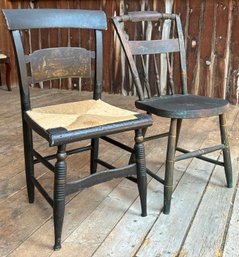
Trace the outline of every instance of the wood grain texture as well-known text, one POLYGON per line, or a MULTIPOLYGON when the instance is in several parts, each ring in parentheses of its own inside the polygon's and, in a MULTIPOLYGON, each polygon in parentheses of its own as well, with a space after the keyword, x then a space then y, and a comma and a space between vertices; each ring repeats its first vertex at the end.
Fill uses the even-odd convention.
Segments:
MULTIPOLYGON (((188 63, 188 84, 189 92, 204 95, 208 95, 227 99, 234 104, 238 104, 238 72, 239 68, 238 39, 238 1, 228 0, 217 1, 177 0, 173 0, 173 10, 181 15, 184 30, 187 49, 188 63)), ((108 19, 108 31, 104 33, 104 51, 105 57, 104 68, 104 82, 103 87, 104 91, 114 93, 131 94, 135 94, 131 78, 128 71, 124 58, 120 52, 119 47, 114 40, 114 33, 111 25, 110 18, 117 13, 117 15, 137 10, 154 10, 165 12, 166 4, 172 1, 140 0, 129 1, 123 0, 118 1, 116 0, 107 1, 101 0, 94 1, 78 0, 69 0, 65 1, 61 0, 35 1, 33 4, 26 0, 22 1, 17 0, 11 1, 3 0, 0 4, 1 9, 8 8, 63 8, 86 9, 101 9, 105 11, 108 19)), ((34 32, 29 36, 32 43, 32 48, 38 44, 39 35, 43 37, 45 46, 68 45, 68 44, 77 45, 79 40, 85 40, 74 29, 69 31, 62 29, 48 32, 34 32)), ((11 78, 13 85, 17 85, 15 66, 13 56, 13 51, 8 33, 5 27, 4 21, 1 17, 0 24, 0 35, 5 39, 0 41, 0 50, 10 55, 12 67, 11 78)), ((73 89, 90 89, 90 85, 76 80, 66 80, 62 79, 60 83, 53 81, 44 86, 73 89)), ((180 84, 180 77, 175 66, 174 72, 175 84, 180 84)), ((137 37, 136 27, 128 31, 137 37)), ((85 45, 90 47, 90 42, 85 42, 85 45)))
MULTIPOLYGON (((20 123, 21 116, 16 114, 20 107, 18 90, 14 89, 10 92, 0 89, 0 100, 2 104, 0 119, 0 158, 2 162, 0 183, 0 226, 0 256, 59 256, 63 257, 74 256, 112 256, 126 257, 135 256, 151 256, 142 254, 143 252, 162 253, 166 256, 199 256, 206 257, 208 252, 213 254, 208 256, 238 257, 238 247, 235 238, 238 226, 238 194, 237 187, 230 189, 225 188, 225 178, 223 173, 220 169, 214 170, 211 178, 209 178, 213 168, 198 160, 188 160, 176 163, 175 184, 172 213, 168 216, 162 215, 163 199, 162 186, 154 180, 149 179, 148 190, 148 216, 143 219, 140 215, 140 203, 137 191, 136 185, 127 180, 114 180, 83 191, 77 194, 67 197, 66 214, 63 233, 63 242, 61 251, 53 253, 52 246, 53 231, 51 209, 38 193, 35 204, 31 205, 27 202, 24 173, 22 149, 22 135, 20 123), (196 245, 194 239, 200 237, 196 245)), ((207 142, 213 144, 218 140, 219 136, 215 131, 218 120, 213 118, 202 123, 200 119, 192 123, 187 121, 183 123, 179 144, 192 149, 207 142)), ((80 97, 75 91, 41 90, 33 88, 32 93, 35 107, 39 107, 41 103, 55 104, 59 101, 75 101, 89 97, 89 93, 83 92, 80 97), (60 99, 56 100, 56 94, 60 95, 60 99)), ((145 143, 147 167, 162 175, 164 171, 164 166, 166 138, 145 143)), ((234 171, 236 182, 238 170, 237 164, 239 139, 238 135, 239 115, 238 107, 232 105, 228 114, 229 136, 231 146, 234 171)), ((81 162, 75 155, 68 158, 69 178, 74 179, 84 176, 89 168, 87 153, 83 153, 81 162)), ((114 165, 121 165, 128 161, 129 154, 114 148, 109 148, 108 144, 103 142, 101 150, 102 157, 114 165)), ((127 109, 135 110, 134 104, 135 98, 116 95, 103 94, 103 99, 108 102, 116 104, 127 109)), ((36 174, 51 193, 52 174, 47 174, 46 169, 38 164, 36 174)), ((155 117, 155 124, 149 129, 148 134, 152 135, 159 130, 164 131, 169 127, 165 119, 155 117)), ((132 135, 127 132, 121 139, 127 144, 132 135)), ((36 146, 40 146, 42 140, 36 137, 36 146)), ((44 144, 39 152, 45 152, 48 146, 44 144)))
POLYGON ((76 48, 63 47, 59 48, 42 49, 34 52, 28 56, 29 60, 31 63, 31 67, 32 83, 34 83, 46 80, 53 79, 71 77, 76 77, 89 78, 91 75, 91 59, 94 55, 92 57, 92 52, 82 48, 76 48), (72 59, 74 61, 68 61, 72 59), (46 66, 46 62, 48 65, 50 66, 46 66))
POLYGON ((228 67, 227 52, 227 48, 228 34, 229 30, 228 23, 225 22, 225 20, 229 20, 230 12, 230 7, 229 0, 224 0, 226 1, 222 1, 217 5, 216 16, 216 26, 215 31, 216 29, 215 40, 215 54, 214 85, 214 89, 213 89, 215 97, 225 97, 225 93, 226 87, 225 83, 228 72, 226 69, 227 65, 228 67))
POLYGON ((238 82, 239 62, 239 57, 238 53, 239 45, 239 41, 235 39, 238 38, 239 34, 239 30, 237 29, 239 25, 239 16, 238 11, 239 5, 238 1, 233 1, 232 6, 232 25, 231 32, 232 30, 231 37, 231 50, 232 56, 230 64, 230 75, 229 73, 230 82, 227 89, 226 90, 226 94, 228 98, 230 98, 232 103, 237 104, 238 104, 238 92, 236 93, 237 88, 238 90, 238 82))
POLYGON ((199 91, 197 92, 201 95, 205 95, 212 96, 213 94, 212 90, 214 89, 209 85, 213 85, 213 72, 214 62, 215 56, 214 56, 215 34, 215 6, 218 4, 214 1, 205 1, 204 10, 204 12, 200 21, 202 25, 201 39, 201 43, 200 64, 201 67, 199 75, 200 82, 199 80, 200 85, 204 85, 203 86, 199 86, 199 91))

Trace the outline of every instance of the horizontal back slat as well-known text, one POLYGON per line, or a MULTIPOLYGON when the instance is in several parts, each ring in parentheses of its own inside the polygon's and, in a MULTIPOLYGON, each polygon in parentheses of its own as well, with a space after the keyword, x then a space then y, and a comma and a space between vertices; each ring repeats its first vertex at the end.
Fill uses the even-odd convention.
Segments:
POLYGON ((27 62, 30 62, 31 74, 31 83, 34 83, 47 80, 63 78, 76 77, 89 78, 91 75, 91 58, 94 57, 94 52, 89 51, 85 49, 81 48, 62 47, 60 48, 56 48, 42 49, 34 52, 27 57, 27 62))
POLYGON ((157 54, 171 52, 179 52, 179 46, 178 39, 168 39, 166 40, 161 40, 141 41, 129 41, 129 46, 133 55, 140 55, 153 54, 157 54))
POLYGON ((122 16, 122 20, 129 20, 133 22, 144 21, 144 20, 151 21, 156 21, 160 19, 175 19, 176 17, 176 15, 174 14, 160 13, 156 11, 133 11, 135 12, 130 12, 126 15, 122 16))
POLYGON ((43 28, 48 28, 52 27, 61 28, 79 28, 98 29, 105 30, 107 27, 106 19, 105 15, 103 11, 87 10, 74 10, 58 9, 54 10, 54 15, 52 15, 52 9, 17 9, 7 10, 3 10, 3 11, 9 31, 10 30, 24 29, 43 28), (94 19, 91 18, 94 17, 94 19))

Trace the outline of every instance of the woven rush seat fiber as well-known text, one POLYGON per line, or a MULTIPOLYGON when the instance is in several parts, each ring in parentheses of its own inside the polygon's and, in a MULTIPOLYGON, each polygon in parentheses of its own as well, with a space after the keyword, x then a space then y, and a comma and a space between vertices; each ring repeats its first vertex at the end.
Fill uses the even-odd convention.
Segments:
POLYGON ((26 112, 29 117, 36 123, 45 130, 61 127, 69 131, 74 130, 83 129, 92 127, 101 126, 108 124, 130 120, 137 119, 136 112, 128 111, 108 104, 101 100, 86 100, 84 101, 76 102, 60 104, 56 105, 37 108, 31 110, 26 112))

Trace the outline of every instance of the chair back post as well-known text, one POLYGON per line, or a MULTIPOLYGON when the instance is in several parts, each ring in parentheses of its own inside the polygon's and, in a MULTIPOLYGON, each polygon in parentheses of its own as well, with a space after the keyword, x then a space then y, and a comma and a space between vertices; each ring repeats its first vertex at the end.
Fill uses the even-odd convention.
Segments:
POLYGON ((95 85, 93 98, 96 100, 101 99, 102 88, 103 76, 103 44, 102 35, 102 31, 98 30, 95 31, 96 45, 96 49, 95 68, 95 85))
POLYGON ((177 14, 176 17, 176 23, 178 38, 179 42, 180 54, 181 74, 182 86, 182 94, 187 94, 187 76, 186 59, 186 54, 184 42, 184 38, 181 21, 180 17, 177 14))
POLYGON ((113 24, 121 42, 121 44, 123 48, 126 55, 126 57, 129 63, 129 67, 131 71, 135 85, 137 93, 138 96, 140 100, 144 100, 144 94, 142 89, 142 85, 140 80, 138 71, 132 54, 127 41, 125 38, 125 36, 122 31, 120 27, 120 22, 126 21, 129 20, 129 16, 127 15, 128 16, 117 17, 113 17, 113 24))
POLYGON ((187 82, 186 59, 186 53, 184 43, 184 39, 180 17, 176 14, 159 13, 154 11, 147 11, 145 12, 131 12, 127 15, 117 16, 112 18, 113 24, 121 42, 122 47, 125 53, 131 70, 138 95, 140 100, 145 99, 145 93, 151 98, 151 87, 149 83, 148 75, 153 72, 147 70, 148 66, 149 56, 152 56, 152 67, 154 67, 155 79, 154 78, 155 86, 154 90, 160 95, 161 94, 159 65, 156 56, 157 55, 165 54, 167 77, 170 92, 174 95, 173 68, 170 62, 170 54, 177 52, 179 55, 179 63, 181 71, 181 87, 180 89, 182 94, 187 94, 187 82), (158 32, 154 34, 154 38, 151 40, 152 32, 150 29, 150 38, 147 32, 148 28, 142 34, 147 34, 143 38, 138 40, 125 38, 126 37, 122 28, 121 23, 130 21, 134 23, 139 22, 146 23, 147 21, 151 29, 158 27, 158 32), (166 20, 174 21, 175 26, 171 26, 170 32, 168 32, 171 37, 167 38, 163 38, 163 22, 166 20), (138 63, 135 58, 139 55, 140 57, 143 72, 139 71, 138 63), (139 74, 144 74, 144 81, 141 82, 139 74), (161 38, 158 40, 157 33, 161 34, 161 38), (173 38, 173 32, 177 36, 173 38), (152 26, 152 21, 155 24, 152 26), (144 93, 144 88, 147 92, 144 93))
POLYGON ((21 40, 20 30, 13 30, 11 34, 15 56, 18 58, 15 58, 17 69, 18 76, 19 90, 20 88, 21 105, 22 111, 27 111, 31 109, 30 100, 29 88, 27 76, 27 72, 24 53, 23 46, 21 40))
MULTIPOLYGON (((41 66, 42 63, 35 63, 35 66, 40 69, 35 71, 32 65, 31 68, 31 78, 29 78, 26 64, 29 62, 34 63, 34 59, 39 59, 39 54, 42 60, 50 56, 50 55, 57 58, 61 55, 65 58, 60 67, 57 67, 62 74, 62 78, 64 78, 64 68, 71 65, 67 61, 68 57, 72 58, 76 57, 72 65, 72 68, 65 77, 73 77, 72 74, 77 74, 76 76, 89 78, 90 74, 90 66, 85 66, 85 62, 90 58, 95 58, 95 81, 93 98, 98 99, 101 97, 102 83, 103 56, 102 55, 102 30, 106 30, 107 24, 105 13, 103 11, 87 10, 74 10, 60 9, 54 10, 54 17, 51 9, 14 9, 10 10, 2 10, 6 21, 7 26, 11 34, 16 58, 17 70, 18 74, 22 108, 23 112, 31 109, 30 102, 29 84, 34 83, 39 83, 41 78, 35 77, 35 74, 42 75, 43 65, 41 66), (36 51, 29 55, 25 56, 23 43, 21 39, 21 30, 42 29, 50 29, 52 28, 61 28, 91 29, 95 31, 95 55, 90 51, 79 47, 75 48, 69 47, 55 49, 53 48, 41 49, 41 54, 36 51), (82 64, 74 65, 76 64, 82 62, 82 64), (94 19, 90 18, 94 15, 94 19)), ((52 65, 45 73, 55 73, 50 69, 55 66, 54 59, 52 65)), ((43 76, 42 81, 47 80, 54 79, 54 77, 49 78, 43 76)), ((59 72, 56 76, 60 77, 59 72)))

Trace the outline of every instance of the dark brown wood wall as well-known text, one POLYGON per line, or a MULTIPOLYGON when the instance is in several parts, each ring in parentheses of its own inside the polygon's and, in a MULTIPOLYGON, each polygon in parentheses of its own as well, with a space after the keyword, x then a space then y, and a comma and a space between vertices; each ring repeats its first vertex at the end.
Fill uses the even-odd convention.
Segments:
MULTIPOLYGON (((104 33, 104 90, 113 93, 119 93, 128 94, 131 90, 130 80, 127 72, 122 72, 121 65, 122 58, 119 45, 115 40, 114 32, 110 22, 110 17, 116 14, 121 14, 135 10, 156 10, 162 12, 173 6, 173 11, 180 14, 183 23, 187 50, 188 64, 188 85, 189 91, 196 94, 220 97, 229 99, 231 103, 238 104, 239 66, 239 0, 166 0, 162 1, 154 0, 93 0, 89 1, 85 0, 37 0, 39 1, 15 0, 10 1, 4 0, 0 0, 0 8, 69 8, 92 9, 101 9, 105 11, 109 20, 108 25, 108 31, 104 33)), ((84 41, 84 37, 79 36, 74 30, 69 31, 62 30, 49 35, 47 31, 41 32, 45 40, 42 47, 62 45, 69 43, 76 46, 79 40, 84 41)), ((0 31, 1 35, 0 48, 3 52, 9 54, 13 61, 13 57, 11 43, 8 33, 5 28, 3 19, 1 15, 0 31)), ((38 44, 38 34, 32 35, 32 48, 38 44)), ((12 78, 13 84, 16 84, 16 78, 14 66, 14 60, 12 63, 12 78)), ((72 86, 66 81, 61 86, 71 88, 72 86)), ((175 68, 175 81, 179 83, 179 78, 175 68)), ((84 44, 90 44, 90 40, 84 44)))

